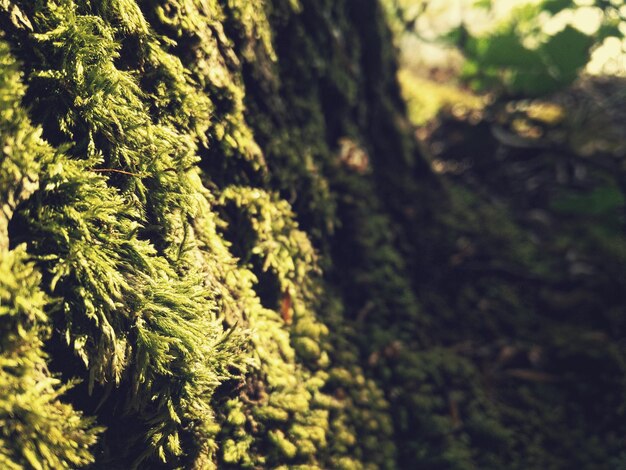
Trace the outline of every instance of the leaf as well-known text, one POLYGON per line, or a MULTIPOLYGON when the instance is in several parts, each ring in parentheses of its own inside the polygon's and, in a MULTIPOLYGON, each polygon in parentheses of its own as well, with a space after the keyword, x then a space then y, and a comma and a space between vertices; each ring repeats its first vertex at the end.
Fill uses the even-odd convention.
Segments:
POLYGON ((484 56, 486 52, 489 47, 490 37, 479 37, 467 36, 467 33, 465 29, 462 30, 465 31, 466 37, 464 38, 464 42, 458 42, 462 50, 463 54, 472 59, 477 60, 484 60, 484 56))
POLYGON ((469 53, 470 56, 472 51, 466 51, 468 41, 475 41, 476 38, 469 36, 468 32, 464 25, 460 25, 450 30, 446 33, 439 37, 439 39, 443 44, 447 44, 452 45, 458 47, 465 53, 469 53))
POLYGON ((565 9, 574 7, 576 6, 572 0, 545 0, 541 5, 541 9, 550 13, 554 15, 565 9))
POLYGON ((550 76, 545 69, 531 70, 525 70, 521 69, 512 73, 507 84, 510 91, 514 93, 521 93, 528 96, 540 96, 557 90, 561 87, 561 83, 550 76))
POLYGON ((505 67, 536 67, 536 64, 540 63, 540 57, 537 52, 526 48, 522 45, 521 39, 512 31, 497 36, 491 37, 482 55, 481 60, 487 65, 505 67))
POLYGON ((594 41, 592 37, 587 35, 579 30, 568 25, 562 30, 550 38, 548 42, 542 46, 541 50, 546 56, 551 74, 560 82, 564 85, 568 84, 576 78, 580 69, 584 67, 588 62, 590 58, 590 51, 594 41))

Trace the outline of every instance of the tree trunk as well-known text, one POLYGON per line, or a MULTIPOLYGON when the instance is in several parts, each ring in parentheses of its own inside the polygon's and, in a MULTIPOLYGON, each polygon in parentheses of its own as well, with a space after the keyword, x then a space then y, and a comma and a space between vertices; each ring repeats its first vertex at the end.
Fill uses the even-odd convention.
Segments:
MULTIPOLYGON (((471 208, 448 191, 419 152, 397 85, 395 53, 381 6, 376 0, 94 0, 0 1, 0 81, 2 156, 0 162, 0 301, 0 464, 5 468, 348 468, 532 468, 558 468, 528 436, 544 423, 528 424, 508 408, 497 404, 483 358, 499 351, 468 352, 459 339, 491 337, 489 332, 463 315, 473 300, 496 279, 449 271, 448 259, 465 254, 458 244, 471 208)), ((534 383, 549 375, 511 375, 534 383)), ((522 298, 512 308, 526 309, 522 298)))

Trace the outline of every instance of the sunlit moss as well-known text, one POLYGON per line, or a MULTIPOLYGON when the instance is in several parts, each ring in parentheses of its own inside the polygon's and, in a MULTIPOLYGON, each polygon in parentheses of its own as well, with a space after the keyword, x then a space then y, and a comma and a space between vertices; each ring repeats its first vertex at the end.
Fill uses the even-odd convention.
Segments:
POLYGON ((403 95, 407 102, 409 117, 412 123, 419 126, 427 123, 436 117, 440 111, 452 111, 453 113, 466 114, 473 111, 479 111, 485 107, 485 99, 462 90, 453 84, 439 83, 433 80, 421 78, 408 69, 401 69, 398 75, 399 82, 402 88, 403 95))

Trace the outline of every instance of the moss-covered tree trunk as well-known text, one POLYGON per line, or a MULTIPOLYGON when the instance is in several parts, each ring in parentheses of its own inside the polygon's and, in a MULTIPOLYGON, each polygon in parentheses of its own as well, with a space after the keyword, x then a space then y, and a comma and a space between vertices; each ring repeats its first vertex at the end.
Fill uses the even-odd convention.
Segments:
MULTIPOLYGON (((470 288, 468 278, 441 268, 457 248, 458 237, 483 223, 470 218, 471 204, 450 197, 417 150, 396 83, 394 51, 381 6, 374 0, 0 0, 0 202, 0 467, 5 468, 269 468, 534 468, 559 468, 539 451, 545 442, 531 437, 542 426, 496 405, 480 366, 482 359, 463 354, 458 337, 490 335, 463 315, 473 296, 492 281, 470 288)), ((518 290, 498 285, 495 303, 518 296, 518 290)), ((517 394, 507 405, 520 412, 517 394)), ((526 406, 539 414, 547 412, 532 403, 526 406)), ((525 299, 509 302, 522 311, 525 299)), ((496 215, 486 214, 489 223, 500 224, 496 215)))
POLYGON ((400 340, 414 341, 418 307, 407 275, 412 265, 403 256, 416 250, 404 222, 425 212, 420 197, 429 177, 425 163, 415 151, 395 81, 394 55, 378 2, 129 1, 5 1, 0 5, 2 34, 2 300, 3 310, 0 456, 9 468, 59 468, 92 464, 102 468, 206 468, 214 466, 269 467, 300 464, 324 468, 395 467, 398 461, 393 417, 386 392, 362 359, 400 340))

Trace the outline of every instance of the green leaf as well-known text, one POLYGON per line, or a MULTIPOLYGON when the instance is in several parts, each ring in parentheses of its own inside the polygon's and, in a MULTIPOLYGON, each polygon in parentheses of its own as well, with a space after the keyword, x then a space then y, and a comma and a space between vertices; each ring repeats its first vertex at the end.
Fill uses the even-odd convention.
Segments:
POLYGON ((509 80, 507 82, 507 87, 509 91, 516 94, 519 93, 530 96, 540 96, 558 90, 562 84, 547 74, 546 69, 536 69, 534 70, 517 70, 511 73, 509 80))
POLYGON ((525 48, 521 43, 521 38, 511 31, 498 36, 491 37, 489 40, 481 58, 484 63, 491 66, 512 67, 533 67, 541 60, 537 52, 525 48))
POLYGON ((576 6, 572 0, 545 0, 541 5, 541 9, 552 14, 560 13, 559 12, 568 8, 571 8, 576 6))
POLYGON ((562 30, 550 38, 550 40, 540 49, 544 53, 548 63, 550 73, 553 77, 564 85, 568 84, 576 78, 580 69, 584 67, 588 62, 590 58, 590 51, 594 41, 592 37, 568 25, 562 30))

